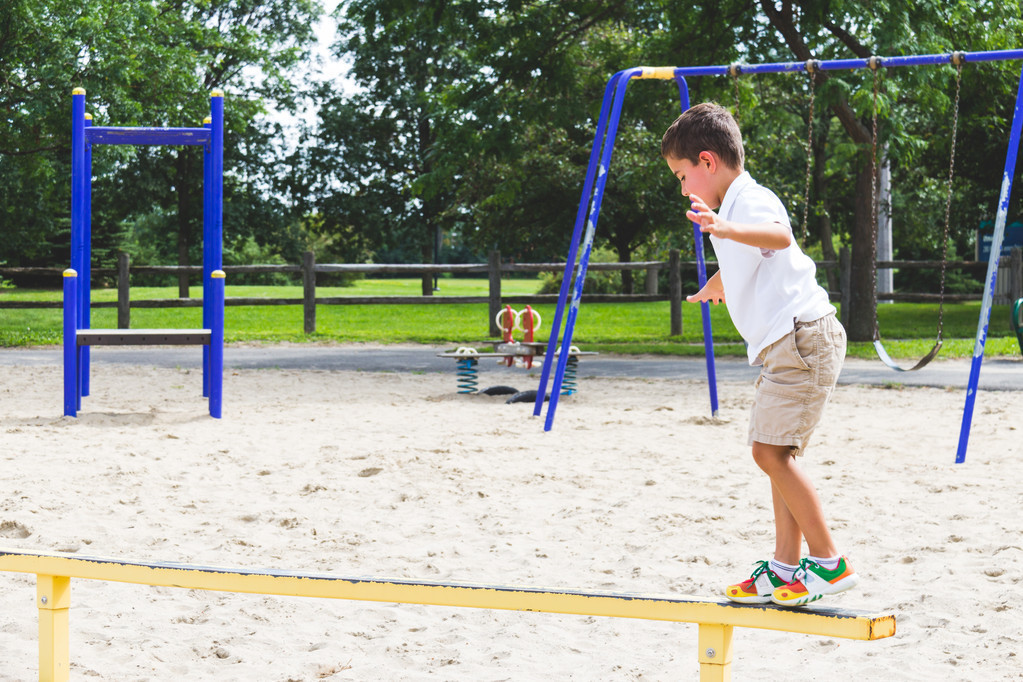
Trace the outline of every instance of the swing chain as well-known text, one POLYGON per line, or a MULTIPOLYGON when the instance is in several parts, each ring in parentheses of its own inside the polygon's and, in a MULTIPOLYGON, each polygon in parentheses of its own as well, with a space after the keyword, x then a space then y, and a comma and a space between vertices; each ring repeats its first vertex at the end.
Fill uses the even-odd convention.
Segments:
POLYGON ((941 266, 938 330, 937 328, 938 339, 942 339, 943 321, 943 308, 946 279, 946 270, 950 224, 950 209, 953 192, 953 181, 956 146, 957 129, 959 114, 961 80, 963 65, 962 53, 953 52, 952 61, 956 67, 956 87, 954 99, 950 157, 947 192, 945 205, 944 222, 942 267, 941 266))
POLYGON ((813 153, 813 130, 815 106, 815 85, 816 81, 815 74, 820 65, 819 60, 811 59, 806 61, 806 70, 808 74, 810 87, 809 102, 807 145, 806 151, 807 157, 804 192, 804 203, 801 240, 804 248, 808 234, 808 219, 813 153))
POLYGON ((741 65, 738 63, 734 63, 729 66, 728 73, 732 77, 734 86, 735 110, 734 117, 737 124, 740 122, 740 101, 739 76, 742 72, 741 65))
MULTIPOLYGON (((962 70, 965 59, 964 53, 954 52, 950 61, 956 66, 956 88, 954 98, 950 158, 945 207, 943 234, 943 253, 941 267, 939 299, 939 311, 937 329, 937 337, 939 344, 943 334, 943 314, 950 226, 950 210, 953 191, 954 168, 960 99, 962 70)), ((878 139, 877 106, 879 83, 878 67, 883 64, 880 57, 871 57, 868 61, 868 65, 873 71, 872 151, 872 250, 872 278, 876 290, 877 267, 876 248, 877 239, 878 205, 877 197, 878 183, 877 143, 878 139)), ((875 304, 873 337, 875 341, 880 340, 877 308, 875 304)))
MULTIPOLYGON (((877 275, 877 259, 878 203, 877 196, 879 179, 878 174, 877 144, 878 140, 878 125, 877 118, 878 106, 879 72, 878 68, 881 64, 881 58, 871 56, 868 61, 868 65, 873 71, 872 141, 871 153, 872 163, 871 204, 871 246, 872 252, 870 257, 871 267, 871 278, 876 297, 877 275)), ((875 342, 880 339, 876 300, 875 298, 872 336, 875 342)))

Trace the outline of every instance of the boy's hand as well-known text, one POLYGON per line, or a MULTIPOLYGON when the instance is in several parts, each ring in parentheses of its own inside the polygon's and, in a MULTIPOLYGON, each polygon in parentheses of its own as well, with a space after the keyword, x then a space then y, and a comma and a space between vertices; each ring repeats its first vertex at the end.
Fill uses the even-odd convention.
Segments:
POLYGON ((715 304, 724 303, 725 299, 723 287, 718 273, 716 273, 696 294, 686 297, 686 301, 696 303, 711 302, 715 304))
POLYGON ((711 210, 711 209, 700 197, 694 194, 690 194, 689 197, 692 203, 691 209, 686 212, 687 218, 693 222, 699 225, 701 232, 707 233, 720 238, 729 238, 730 232, 729 226, 727 222, 711 210))

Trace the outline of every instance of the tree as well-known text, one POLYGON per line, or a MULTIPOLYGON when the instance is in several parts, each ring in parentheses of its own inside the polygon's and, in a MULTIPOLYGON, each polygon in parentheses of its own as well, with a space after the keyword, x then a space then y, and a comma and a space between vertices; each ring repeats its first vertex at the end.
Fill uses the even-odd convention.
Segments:
MULTIPOLYGON (((337 54, 349 58, 359 91, 345 94, 324 85, 320 125, 304 152, 311 179, 306 190, 325 228, 338 236, 332 247, 352 256, 418 251, 420 260, 429 260, 435 232, 441 227, 481 253, 495 247, 511 257, 544 260, 564 255, 572 229, 604 86, 613 71, 690 44, 712 46, 687 49, 699 57, 733 55, 740 38, 753 30, 746 2, 715 3, 693 13, 684 2, 527 2, 512 0, 413 3, 401 0, 357 0, 341 8, 337 54), (707 18, 720 41, 694 41, 705 30, 699 21, 707 18)), ((672 85, 634 84, 641 95, 633 98, 616 144, 616 165, 598 229, 598 242, 613 245, 625 261, 669 227, 678 236, 678 206, 671 183, 657 152, 661 133, 678 113, 677 89, 672 85), (651 186, 664 188, 655 198, 648 190, 651 186)))
MULTIPOLYGON (((1020 7, 980 0, 947 6, 936 3, 891 3, 873 4, 846 2, 820 3, 760 0, 762 10, 795 60, 859 57, 864 59, 874 55, 938 53, 954 50, 982 50, 1017 39, 1020 27, 1020 7)), ((852 249, 852 273, 850 309, 846 318, 851 341, 870 341, 873 335, 876 303, 873 274, 876 250, 871 201, 874 178, 871 117, 873 112, 872 79, 821 71, 815 76, 824 102, 855 152, 850 156, 841 144, 836 145, 854 174, 849 232, 852 249)), ((924 157, 921 152, 928 138, 935 139, 934 131, 944 127, 949 104, 947 96, 936 94, 948 91, 948 71, 933 68, 918 70, 901 69, 883 75, 889 86, 878 95, 883 142, 889 142, 893 162, 909 168, 924 157)), ((942 163, 933 157, 930 164, 919 164, 932 173, 942 163)), ((825 120, 824 130, 835 132, 825 120)), ((822 181, 817 183, 818 190, 824 189, 822 181)))
MULTIPOLYGON (((315 207, 324 229, 338 237, 332 248, 348 257, 364 257, 372 253, 392 253, 429 262, 437 231, 449 223, 444 211, 451 203, 449 188, 422 189, 422 178, 436 172, 433 150, 437 142, 437 119, 445 114, 441 97, 443 85, 463 77, 470 66, 465 56, 485 3, 400 0, 354 0, 339 7, 337 55, 351 60, 351 75, 360 87, 355 93, 339 92, 333 83, 324 83, 318 92, 321 104, 319 129, 305 139, 303 154, 312 179, 304 189, 307 200, 315 207)), ((433 279, 423 276, 423 293, 429 294, 433 279)))
MULTIPOLYGON (((299 92, 294 79, 295 68, 308 58, 307 47, 313 38, 311 26, 322 10, 314 0, 221 0, 214 2, 168 2, 164 26, 165 40, 192 55, 192 62, 178 90, 205 94, 215 89, 226 89, 228 98, 225 104, 225 237, 227 250, 254 241, 282 246, 290 225, 297 219, 279 197, 285 181, 279 177, 285 170, 282 125, 266 121, 267 103, 272 103, 281 113, 295 112, 299 92)), ((176 262, 187 266, 194 256, 201 217, 201 155, 190 149, 157 148, 138 153, 128 171, 149 179, 148 188, 163 187, 161 207, 177 204, 174 213, 159 212, 175 221, 170 231, 177 235, 176 262)), ((208 110, 208 99, 194 95, 181 101, 178 114, 198 123, 208 110)), ((188 276, 179 277, 179 296, 188 296, 188 276)))
MULTIPOLYGON (((6 239, 0 245, 0 258, 19 264, 66 263, 69 194, 69 99, 72 86, 86 87, 88 107, 98 125, 198 126, 208 111, 208 93, 213 88, 227 89, 226 126, 225 233, 240 242, 253 235, 267 242, 292 240, 287 224, 298 220, 277 196, 286 182, 282 150, 274 145, 282 133, 262 120, 269 104, 285 112, 293 108, 299 93, 293 71, 306 58, 305 47, 312 39, 311 25, 322 10, 314 0, 98 0, 84 4, 58 0, 15 0, 0 7, 0 108, 11 128, 0 144, 0 214, 6 239)), ((144 254, 189 262, 200 209, 201 162, 198 149, 116 147, 94 154, 94 251, 101 264, 111 264, 104 251, 133 244, 144 254)))
MULTIPOLYGON (((452 89, 452 99, 477 125, 461 145, 442 149, 454 159, 448 166, 461 169, 469 180, 457 182, 460 203, 471 220, 472 231, 464 235, 482 249, 492 244, 513 255, 538 260, 563 257, 571 235, 605 86, 611 73, 640 64, 670 64, 681 52, 696 60, 730 60, 752 27, 746 2, 716 3, 695 7, 690 3, 669 1, 617 3, 509 3, 478 52, 493 76, 452 89)), ((664 257, 670 246, 691 245, 688 226, 680 216, 677 188, 659 156, 659 137, 679 112, 678 90, 674 83, 632 82, 624 110, 597 229, 596 244, 613 246, 621 261, 629 262, 638 250, 650 257, 664 257)), ((622 274, 625 291, 632 291, 631 270, 622 274)))

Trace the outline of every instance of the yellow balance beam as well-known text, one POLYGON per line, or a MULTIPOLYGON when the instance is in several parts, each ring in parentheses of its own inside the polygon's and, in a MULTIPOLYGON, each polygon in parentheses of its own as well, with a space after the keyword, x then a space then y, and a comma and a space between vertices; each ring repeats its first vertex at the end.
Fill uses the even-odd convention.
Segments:
POLYGON ((33 574, 44 577, 74 578, 215 591, 508 610, 628 618, 701 624, 701 648, 705 625, 708 633, 726 634, 716 665, 728 667, 731 627, 747 627, 862 640, 874 640, 892 636, 896 629, 894 615, 877 615, 837 609, 785 609, 770 605, 744 605, 725 601, 686 596, 667 596, 544 588, 436 582, 370 577, 355 577, 274 570, 210 567, 171 563, 146 563, 114 559, 0 549, 0 570, 33 574))

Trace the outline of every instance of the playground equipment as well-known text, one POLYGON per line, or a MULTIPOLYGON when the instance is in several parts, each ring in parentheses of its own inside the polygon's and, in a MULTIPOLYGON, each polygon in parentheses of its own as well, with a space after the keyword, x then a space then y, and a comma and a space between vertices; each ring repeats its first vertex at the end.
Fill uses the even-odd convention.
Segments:
MULTIPOLYGON (((945 207, 939 299, 939 309, 935 344, 927 354, 910 367, 904 368, 895 363, 884 348, 881 338, 876 304, 874 309, 873 326, 873 344, 878 358, 888 367, 898 372, 919 370, 936 357, 943 343, 942 338, 949 234, 950 228, 950 211, 953 188, 957 126, 959 112, 960 90, 964 60, 964 52, 952 52, 951 61, 956 68, 956 86, 954 100, 950 156, 945 207)), ((880 58, 873 57, 868 61, 873 73, 872 144, 872 161, 873 175, 871 204, 872 214, 872 241, 876 246, 877 240, 879 203, 878 182, 878 123, 877 125, 880 58)), ((877 270, 875 257, 871 269, 875 290, 877 286, 877 270)))
MULTIPOLYGON (((498 341, 483 341, 493 346, 493 352, 481 354, 473 347, 463 346, 451 352, 439 353, 438 357, 455 358, 458 366, 457 376, 459 393, 469 394, 478 392, 479 358, 484 357, 498 358, 500 363, 527 369, 532 368, 534 357, 543 354, 546 343, 534 341, 534 333, 540 328, 542 321, 539 313, 528 305, 522 310, 517 311, 507 305, 495 315, 496 324, 502 331, 502 338, 498 341), (515 331, 524 331, 524 341, 516 341, 513 336, 515 331)), ((573 395, 577 389, 577 371, 579 356, 594 355, 598 353, 581 351, 572 345, 567 351, 563 381, 559 387, 560 395, 573 395)), ((496 386, 482 390, 483 394, 515 394, 507 402, 527 402, 536 399, 535 391, 520 391, 506 386, 496 386)), ((556 352, 561 353, 560 347, 556 352)))
MULTIPOLYGON (((607 82, 567 260, 534 408, 534 415, 540 415, 559 336, 562 348, 570 347, 602 199, 607 179, 624 97, 629 82, 634 79, 674 80, 678 86, 682 111, 689 108, 687 77, 772 73, 798 73, 815 70, 845 70, 863 68, 897 67, 954 64, 960 59, 962 64, 1023 59, 1023 49, 832 60, 817 60, 749 65, 724 65, 700 67, 634 67, 616 73, 607 82), (578 257, 578 272, 575 276, 571 300, 568 300, 569 284, 578 257)), ((1006 221, 1023 121, 1023 73, 1021 73, 1007 151, 986 276, 986 285, 980 311, 956 459, 959 464, 965 459, 997 276, 999 255, 1004 237, 1006 221)), ((701 303, 712 415, 717 413, 717 402, 713 347, 708 303, 701 303)), ((563 379, 565 355, 561 355, 555 370, 544 430, 550 430, 556 412, 558 390, 563 379)), ((694 243, 698 267, 699 287, 704 286, 706 278, 701 232, 694 223, 694 243)))
MULTIPOLYGON (((542 321, 539 313, 528 305, 522 311, 516 311, 507 304, 504 309, 498 312, 495 319, 496 324, 502 331, 502 337, 503 343, 512 346, 518 345, 531 346, 535 340, 535 331, 540 328, 542 321), (522 344, 514 340, 513 335, 515 331, 524 331, 524 338, 522 344), (521 324, 525 317, 525 325, 521 324)), ((509 367, 515 364, 531 369, 534 355, 531 351, 529 354, 520 356, 510 356, 506 358, 506 363, 509 367)))
POLYGON ((208 397, 210 416, 221 418, 222 404, 225 275, 222 269, 223 135, 224 112, 222 91, 211 92, 210 113, 202 128, 93 127, 91 116, 85 113, 85 89, 75 87, 72 97, 72 146, 71 267, 64 272, 64 415, 74 417, 81 408, 82 397, 90 394, 90 347, 97 345, 203 345, 203 396, 208 397), (91 200, 92 146, 101 145, 200 145, 204 147, 203 205, 204 244, 203 271, 203 329, 91 329, 91 200))
POLYGON ((769 605, 751 605, 685 596, 665 596, 463 583, 451 583, 368 577, 357 578, 287 571, 208 567, 173 563, 137 562, 114 559, 0 549, 0 570, 32 574, 37 576, 36 604, 39 612, 39 680, 68 680, 70 663, 69 640, 70 578, 109 581, 145 585, 228 592, 536 612, 695 623, 699 625, 698 648, 701 681, 731 680, 732 636, 736 626, 863 640, 875 640, 893 636, 896 628, 895 616, 836 609, 787 609, 769 605))

